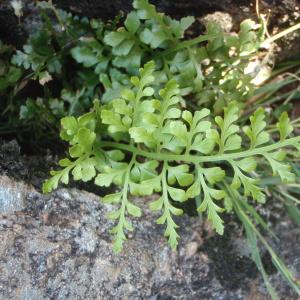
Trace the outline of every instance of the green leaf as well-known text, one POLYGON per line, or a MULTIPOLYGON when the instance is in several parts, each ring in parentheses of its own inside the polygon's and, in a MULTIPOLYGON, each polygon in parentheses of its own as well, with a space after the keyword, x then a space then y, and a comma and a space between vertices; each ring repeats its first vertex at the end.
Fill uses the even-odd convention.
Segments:
POLYGON ((210 138, 205 138, 203 139, 202 135, 200 135, 198 134, 195 138, 190 148, 190 150, 194 150, 204 154, 207 154, 212 153, 215 147, 216 143, 214 139, 210 138))
POLYGON ((149 179, 155 178, 157 176, 157 172, 156 170, 159 165, 158 161, 154 160, 150 160, 143 163, 136 163, 134 167, 132 168, 131 173, 131 178, 136 182, 143 182, 149 179))
POLYGON ((110 194, 106 195, 101 199, 103 203, 108 204, 119 203, 121 199, 122 195, 122 192, 117 192, 119 193, 110 194))
POLYGON ((93 66, 99 62, 99 60, 97 56, 95 54, 92 49, 87 46, 78 46, 71 49, 71 54, 74 59, 79 63, 81 63, 85 66, 83 67, 89 67, 93 66))
POLYGON ((53 175, 53 173, 51 178, 46 180, 43 184, 43 193, 48 193, 57 188, 60 177, 59 175, 53 175))
POLYGON ((287 112, 283 112, 280 117, 279 120, 279 121, 276 125, 279 130, 280 134, 280 141, 281 141, 285 140, 288 135, 293 132, 293 127, 290 123, 290 121, 287 112))
POLYGON ((162 215, 158 220, 157 218, 157 224, 162 224, 166 223, 167 224, 166 229, 164 233, 164 236, 169 237, 169 238, 168 242, 172 249, 176 248, 178 244, 178 240, 179 236, 175 230, 179 227, 178 226, 174 221, 172 217, 172 214, 178 215, 182 214, 182 210, 176 208, 170 204, 166 194, 162 194, 164 195, 153 204, 152 205, 152 209, 157 210, 158 210, 161 206, 164 211, 162 215))
POLYGON ((182 113, 182 117, 191 127, 193 120, 193 116, 191 112, 186 110, 185 109, 182 113))
POLYGON ((125 172, 128 165, 125 163, 115 163, 113 168, 108 166, 105 166, 104 171, 103 169, 104 173, 98 174, 96 178, 95 179, 95 184, 101 186, 109 187, 112 183, 118 184, 122 184, 123 182, 123 177, 125 172))
POLYGON ((111 46, 111 51, 114 56, 113 63, 116 67, 125 68, 129 71, 138 68, 140 65, 142 57, 144 53, 139 43, 134 34, 137 29, 137 19, 136 21, 133 13, 126 21, 125 25, 129 31, 122 27, 116 31, 110 32, 105 35, 104 40, 105 44, 111 46))
POLYGON ((199 181, 198 180, 194 180, 196 181, 187 189, 186 193, 186 197, 187 199, 194 198, 199 195, 200 195, 201 190, 201 186, 199 181))
POLYGON ((140 183, 142 184, 136 184, 138 183, 131 182, 130 185, 130 193, 133 195, 137 196, 142 196, 151 195, 153 192, 153 186, 144 182, 140 183))
POLYGON ((61 159, 59 162, 59 165, 62 167, 67 167, 71 165, 73 163, 67 158, 63 158, 65 159, 61 159))
POLYGON ((238 118, 238 108, 236 104, 237 103, 231 103, 227 106, 229 107, 224 108, 224 119, 220 116, 215 117, 215 121, 220 128, 221 132, 220 136, 216 136, 216 141, 219 145, 219 148, 221 153, 226 151, 237 150, 241 148, 241 137, 236 133, 239 131, 239 127, 237 125, 233 124, 238 118))
POLYGON ((265 131, 264 130, 266 126, 266 122, 264 121, 265 117, 264 111, 261 107, 255 111, 254 115, 250 117, 250 121, 251 125, 249 126, 245 126, 243 129, 246 134, 250 140, 251 143, 250 148, 254 148, 260 145, 267 143, 269 140, 269 134, 265 131))
POLYGON ((132 11, 134 12, 132 12, 128 14, 124 23, 128 31, 132 33, 133 35, 137 31, 140 25, 140 21, 136 13, 136 12, 132 11))
POLYGON ((160 197, 160 198, 154 201, 150 202, 150 205, 149 206, 152 211, 157 211, 162 209, 164 201, 163 203, 163 197, 160 197))
POLYGON ((123 160, 125 156, 123 152, 121 150, 115 149, 116 150, 107 151, 106 154, 111 160, 116 161, 116 162, 121 161, 123 160))
POLYGON ((90 181, 92 179, 96 176, 95 163, 94 159, 92 158, 88 158, 84 160, 77 160, 77 161, 73 170, 72 169, 72 174, 74 178, 74 180, 81 180, 84 182, 90 181))
POLYGON ((273 175, 279 175, 283 183, 293 183, 295 180, 295 174, 291 172, 291 166, 287 164, 280 162, 280 158, 279 160, 276 152, 274 153, 269 153, 264 155, 270 164, 273 171, 273 175))
POLYGON ((122 120, 121 115, 110 110, 102 110, 101 113, 101 117, 103 124, 105 124, 109 125, 108 128, 109 132, 113 133, 122 132, 127 132, 129 126, 126 124, 124 124, 124 120, 122 120))
POLYGON ((42 190, 43 188, 43 193, 49 193, 58 187, 59 181, 60 181, 65 184, 68 184, 69 182, 69 172, 70 170, 73 166, 73 164, 70 164, 69 166, 64 169, 56 171, 51 171, 50 173, 52 177, 46 180, 43 184, 42 190))
POLYGON ((168 40, 168 36, 165 32, 161 31, 156 31, 154 32, 150 30, 147 28, 145 28, 140 34, 140 39, 143 43, 148 44, 154 49, 157 48, 167 40, 168 40))
POLYGON ((168 183, 172 185, 174 185, 176 181, 178 182, 180 186, 184 187, 188 186, 192 184, 194 180, 194 178, 193 174, 190 174, 189 171, 189 166, 185 164, 180 165, 175 167, 168 167, 168 183))
POLYGON ((63 134, 61 134, 61 137, 66 140, 70 140, 71 137, 77 133, 78 129, 78 124, 76 118, 72 116, 68 117, 65 117, 61 119, 61 124, 63 129, 63 134))
POLYGON ((176 201, 182 202, 186 200, 186 196, 185 191, 181 189, 175 188, 169 186, 168 188, 168 192, 169 192, 171 198, 176 201))
POLYGON ((203 189, 204 198, 200 205, 197 209, 200 212, 208 211, 208 220, 210 220, 214 229, 216 229, 216 232, 221 235, 224 233, 224 228, 223 221, 220 217, 218 213, 222 212, 224 210, 223 209, 214 203, 213 199, 218 200, 223 199, 226 195, 226 194, 223 190, 219 190, 208 187, 204 179, 203 173, 199 173, 199 178, 201 185, 203 189))
POLYGON ((142 214, 141 209, 139 207, 128 201, 126 207, 128 211, 129 214, 135 217, 140 217, 142 214))
POLYGON ((188 134, 186 125, 182 124, 184 123, 180 121, 171 121, 169 125, 169 129, 171 134, 178 138, 182 143, 184 145, 186 145, 187 144, 188 134))
POLYGON ((86 128, 80 128, 77 133, 77 138, 78 144, 82 146, 84 150, 84 152, 88 152, 92 149, 94 142, 96 138, 96 134, 90 130, 86 128))
POLYGON ((244 195, 247 196, 251 195, 254 200, 256 200, 261 203, 264 203, 266 198, 262 188, 256 185, 257 184, 257 180, 247 176, 241 172, 237 165, 233 163, 232 163, 234 170, 235 173, 232 182, 231 187, 235 189, 238 189, 241 185, 242 183, 244 190, 244 195))
POLYGON ((160 192, 161 190, 161 181, 160 177, 156 177, 142 181, 142 184, 145 184, 149 186, 152 190, 151 195, 154 191, 156 192, 160 192))
POLYGON ((255 171, 257 164, 256 160, 252 157, 248 157, 236 162, 239 168, 248 173, 255 171))
POLYGON ((214 167, 210 168, 205 168, 204 173, 205 176, 208 182, 213 185, 214 184, 223 180, 225 176, 225 171, 223 170, 219 167, 214 167))
POLYGON ((222 212, 224 210, 223 209, 216 205, 213 201, 211 196, 209 192, 206 192, 203 201, 199 207, 198 208, 199 213, 208 210, 208 220, 210 220, 214 229, 216 229, 217 234, 223 235, 224 231, 224 227, 222 219, 219 217, 218 212, 222 212))
POLYGON ((116 99, 111 102, 111 103, 115 112, 118 114, 122 115, 126 115, 131 116, 132 114, 132 107, 125 102, 125 100, 121 99, 116 99))
POLYGON ((194 17, 188 16, 190 17, 185 17, 181 18, 180 23, 181 30, 180 37, 183 37, 183 34, 185 31, 187 29, 194 23, 195 19, 194 17))
POLYGON ((104 39, 104 42, 112 47, 115 47, 119 45, 126 37, 126 36, 123 31, 119 31, 121 32, 111 32, 106 35, 104 39))
POLYGON ((145 128, 141 127, 133 127, 129 129, 129 133, 132 139, 137 143, 143 143, 147 145, 148 145, 152 142, 156 142, 155 141, 151 134, 147 132, 147 131, 145 128))

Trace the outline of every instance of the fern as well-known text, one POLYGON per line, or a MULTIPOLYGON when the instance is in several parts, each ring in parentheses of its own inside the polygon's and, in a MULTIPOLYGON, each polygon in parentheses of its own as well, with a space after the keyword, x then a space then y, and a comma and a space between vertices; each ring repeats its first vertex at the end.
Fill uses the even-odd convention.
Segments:
POLYGON ((259 175, 262 170, 258 167, 258 159, 264 159, 269 165, 275 175, 279 175, 283 182, 293 182, 294 176, 288 162, 284 160, 285 149, 289 147, 300 147, 300 137, 288 137, 292 132, 292 126, 284 113, 280 118, 278 124, 280 140, 271 143, 266 128, 264 109, 258 109, 250 119, 250 124, 242 129, 238 124, 239 112, 238 106, 233 101, 224 110, 223 117, 219 116, 214 118, 208 109, 192 112, 182 109, 180 91, 176 82, 171 79, 156 96, 153 89, 155 65, 152 61, 140 69, 140 76, 131 78, 131 88, 123 91, 122 96, 103 106, 96 103, 93 111, 79 118, 69 117, 62 119, 62 130, 61 137, 71 144, 69 152, 71 159, 60 160, 62 170, 52 172, 53 177, 45 182, 43 191, 48 192, 57 187, 58 182, 68 183, 70 172, 76 180, 88 181, 94 179, 96 185, 109 187, 113 183, 121 189, 113 194, 105 196, 103 202, 115 204, 119 208, 108 216, 117 222, 111 233, 115 234, 114 247, 116 251, 120 251, 126 238, 126 230, 133 230, 129 218, 141 216, 141 209, 130 200, 129 195, 150 195, 156 192, 160 193, 160 198, 149 205, 152 210, 159 210, 162 214, 157 223, 166 225, 165 236, 168 236, 170 247, 175 248, 178 243, 177 225, 174 216, 182 214, 182 210, 177 207, 176 203, 181 203, 197 196, 201 195, 201 203, 197 210, 206 213, 213 227, 219 234, 223 234, 224 228, 222 217, 224 197, 231 201, 226 192, 219 183, 226 180, 231 182, 231 188, 258 202, 265 202, 265 194, 259 183, 259 175), (129 162, 125 159, 125 155, 131 155, 129 162))
MULTIPOLYGON (((86 21, 56 10, 51 3, 39 3, 44 10, 54 12, 60 24, 66 26, 66 30, 53 35, 48 30, 47 14, 43 13, 47 26, 30 38, 27 45, 12 58, 15 64, 34 71, 34 75, 43 85, 50 77, 61 73, 62 65, 58 58, 68 54, 82 67, 77 73, 76 92, 69 89, 61 91, 63 102, 60 106, 56 99, 50 99, 57 114, 63 115, 66 101, 70 116, 91 105, 91 99, 96 99, 91 111, 79 117, 68 116, 61 119, 61 138, 69 143, 69 156, 59 161, 60 169, 51 172, 52 177, 43 184, 43 192, 50 192, 61 183, 68 184, 71 176, 74 180, 91 181, 102 187, 118 186, 115 192, 102 198, 103 202, 116 208, 107 216, 116 222, 112 229, 114 250, 118 252, 122 250, 128 231, 134 231, 131 219, 141 217, 142 211, 134 201, 134 196, 159 195, 149 205, 150 209, 161 214, 156 222, 164 226, 164 234, 171 248, 175 249, 179 242, 177 219, 183 213, 182 202, 197 200, 197 212, 206 214, 212 226, 218 234, 223 235, 225 225, 223 219, 224 212, 235 212, 244 226, 254 260, 262 274, 272 299, 278 296, 270 284, 259 255, 258 240, 262 242, 273 258, 276 266, 299 294, 299 290, 292 276, 253 224, 252 218, 269 233, 273 234, 264 221, 248 201, 262 203, 266 202, 265 181, 288 184, 295 181, 293 155, 300 155, 300 137, 294 135, 292 124, 286 112, 280 113, 276 126, 272 126, 274 121, 262 108, 258 108, 251 116, 242 114, 245 104, 253 94, 255 88, 252 80, 257 72, 247 73, 246 70, 252 56, 256 55, 265 35, 265 24, 257 24, 249 20, 242 21, 238 34, 227 34, 215 23, 207 23, 206 34, 189 40, 184 40, 185 31, 193 24, 195 18, 189 17, 175 20, 158 11, 146 0, 133 0, 133 11, 128 14, 121 26, 116 26, 116 22, 105 24, 96 20, 86 21), (64 41, 60 45, 61 51, 56 54, 51 41, 55 36, 64 41)), ((29 116, 35 104, 29 101, 27 107, 22 109, 23 116, 29 116)), ((279 190, 293 202, 293 197, 279 190)))

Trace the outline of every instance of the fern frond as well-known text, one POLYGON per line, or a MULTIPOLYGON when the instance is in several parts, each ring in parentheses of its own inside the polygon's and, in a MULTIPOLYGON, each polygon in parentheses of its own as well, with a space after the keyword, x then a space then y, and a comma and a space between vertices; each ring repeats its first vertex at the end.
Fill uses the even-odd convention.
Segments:
POLYGON ((141 211, 129 200, 128 195, 149 195, 155 192, 161 192, 161 197, 149 206, 153 209, 164 211, 158 220, 158 224, 166 224, 165 234, 169 239, 170 245, 174 248, 178 242, 177 226, 173 216, 183 213, 173 203, 186 201, 199 195, 201 200, 198 210, 206 213, 213 226, 219 234, 223 234, 224 227, 221 215, 224 210, 223 200, 228 204, 228 194, 218 185, 225 177, 231 180, 231 188, 259 202, 265 202, 264 190, 259 184, 259 174, 263 171, 259 167, 258 160, 264 159, 276 177, 278 174, 283 182, 292 182, 295 178, 290 166, 285 159, 284 149, 291 147, 299 148, 300 137, 287 138, 292 132, 288 117, 283 113, 278 124, 280 136, 278 141, 270 143, 269 135, 265 130, 264 111, 259 108, 249 120, 250 125, 242 129, 238 124, 239 108, 233 101, 224 110, 224 115, 214 118, 208 109, 192 112, 182 109, 180 91, 176 82, 172 79, 156 95, 153 87, 154 81, 155 63, 149 62, 140 71, 140 76, 131 77, 132 88, 123 91, 122 96, 80 118, 68 117, 62 120, 63 129, 61 136, 70 143, 70 156, 73 160, 66 159, 61 161, 62 171, 53 171, 53 177, 45 183, 44 190, 49 191, 57 187, 59 181, 67 184, 70 171, 75 180, 89 181, 95 178, 95 185, 108 186, 115 184, 120 187, 120 192, 104 197, 105 202, 119 204, 119 208, 108 217, 117 220, 117 224, 112 231, 115 235, 115 250, 120 250, 126 237, 126 230, 134 230, 128 219, 130 215, 136 217, 141 216, 141 211), (125 154, 131 154, 131 159, 128 164, 125 159, 125 154), (231 167, 232 172, 223 166, 225 162, 231 167), (135 157, 142 157, 144 162, 139 162, 135 157))

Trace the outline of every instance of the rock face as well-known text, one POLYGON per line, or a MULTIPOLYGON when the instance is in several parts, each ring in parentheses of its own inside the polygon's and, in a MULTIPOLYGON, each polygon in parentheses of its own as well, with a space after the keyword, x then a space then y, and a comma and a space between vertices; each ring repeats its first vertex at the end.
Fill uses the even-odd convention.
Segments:
MULTIPOLYGON (((145 214, 143 218, 134 221, 135 232, 129 237, 122 254, 113 254, 111 246, 111 237, 108 232, 112 224, 105 216, 112 208, 102 205, 97 195, 74 189, 61 189, 49 195, 43 195, 31 186, 11 179, 2 174, 0 181, 0 298, 5 300, 76 299, 231 299, 267 299, 262 280, 248 256, 244 240, 240 237, 230 238, 230 232, 238 233, 236 226, 229 225, 226 238, 220 238, 210 234, 204 239, 205 231, 198 218, 184 217, 179 219, 181 239, 180 245, 177 251, 172 252, 163 237, 163 228, 155 224, 156 216, 149 212, 145 205, 150 199, 136 199, 137 204, 144 208, 145 214)), ((300 250, 291 246, 300 244, 300 231, 289 228, 292 224, 284 223, 283 228, 286 236, 282 235, 282 242, 288 254, 287 262, 294 272, 300 272, 300 250)), ((275 272, 272 277, 276 287, 286 299, 298 299, 275 272)))

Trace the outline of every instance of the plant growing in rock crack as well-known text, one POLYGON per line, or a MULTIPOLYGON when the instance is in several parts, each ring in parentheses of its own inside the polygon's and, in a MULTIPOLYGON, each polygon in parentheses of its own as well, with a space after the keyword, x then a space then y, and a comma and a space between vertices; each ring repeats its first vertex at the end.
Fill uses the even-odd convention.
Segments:
MULTIPOLYGON (((271 296, 276 299, 277 295, 270 283, 259 254, 259 240, 271 255, 275 265, 296 291, 300 293, 298 283, 257 228, 259 226, 269 233, 273 234, 255 208, 255 203, 266 202, 265 189, 274 191, 286 199, 296 218, 300 216, 299 210, 293 203, 300 204, 289 191, 300 170, 295 164, 300 148, 300 137, 294 135, 293 125, 299 126, 282 110, 275 125, 273 116, 259 106, 252 115, 245 113, 255 87, 252 80, 256 73, 246 73, 247 66, 265 39, 265 25, 262 18, 260 25, 249 20, 243 21, 238 34, 225 34, 217 24, 212 23, 207 26, 207 33, 193 39, 183 40, 185 32, 195 20, 190 16, 178 21, 156 11, 154 6, 143 0, 134 0, 133 4, 134 10, 126 16, 123 26, 117 28, 116 23, 104 24, 96 20, 79 19, 54 8, 51 2, 39 2, 44 22, 41 30, 29 38, 27 45, 13 56, 12 62, 24 71, 29 70, 30 76, 44 85, 55 77, 63 82, 60 99, 49 97, 28 100, 26 104, 21 106, 21 117, 33 119, 41 111, 58 116, 71 115, 61 119, 61 138, 70 144, 69 157, 58 162, 62 169, 50 172, 52 176, 43 186, 44 192, 49 192, 56 188, 60 182, 68 184, 70 174, 77 180, 87 181, 94 180, 96 185, 107 187, 113 185, 119 186, 117 192, 104 196, 103 201, 117 208, 107 216, 117 223, 112 229, 115 251, 121 251, 128 232, 134 229, 129 219, 142 216, 142 211, 130 196, 159 194, 158 199, 150 203, 150 208, 162 214, 156 222, 165 226, 165 234, 172 249, 177 247, 179 236, 176 218, 183 213, 181 206, 183 202, 196 200, 198 212, 206 214, 212 226, 219 235, 224 233, 223 213, 234 211, 243 224, 252 252, 254 261, 261 272, 271 296), (65 66, 71 57, 76 64, 76 70, 73 80, 66 80, 65 66), (51 13, 57 17, 58 26, 51 26, 51 13), (91 112, 77 116, 92 106, 91 112)), ((300 28, 299 24, 292 29, 300 28)))
MULTIPOLYGON (((182 108, 180 90, 175 80, 169 80, 156 96, 154 87, 155 81, 155 64, 151 61, 140 69, 140 76, 131 77, 131 85, 124 89, 120 98, 114 99, 107 104, 101 106, 97 100, 92 111, 78 118, 66 117, 62 119, 62 127, 61 138, 70 143, 69 153, 71 158, 62 159, 59 163, 63 170, 52 171, 52 177, 44 183, 44 191, 48 192, 57 187, 59 181, 68 184, 70 172, 76 180, 88 181, 94 179, 96 185, 109 187, 112 183, 119 186, 119 190, 112 194, 107 195, 102 199, 106 203, 116 205, 116 210, 109 214, 109 218, 116 220, 116 226, 111 230, 114 235, 114 249, 118 252, 122 249, 127 231, 133 230, 129 217, 141 217, 142 210, 130 199, 129 195, 150 195, 156 192, 161 196, 150 204, 150 209, 161 211, 161 217, 157 220, 157 224, 165 224, 165 234, 171 247, 175 248, 178 243, 177 225, 174 216, 181 215, 182 211, 177 204, 200 196, 198 212, 205 212, 213 227, 218 234, 223 234, 224 228, 222 214, 223 210, 231 211, 233 207, 240 216, 240 199, 244 196, 261 203, 265 203, 265 194, 259 182, 266 169, 259 168, 262 163, 266 163, 274 176, 279 176, 282 182, 289 183, 295 181, 295 176, 291 171, 291 167, 285 156, 299 154, 300 146, 300 137, 289 137, 294 130, 286 113, 281 115, 276 126, 279 134, 272 139, 266 128, 265 113, 262 108, 256 110, 249 120, 248 125, 242 128, 238 125, 239 111, 237 104, 233 101, 225 108, 223 116, 215 116, 206 108, 192 112, 182 108)), ((253 208, 245 200, 242 205, 253 208)), ((298 286, 290 279, 298 292, 298 286)), ((284 268, 290 278, 293 276, 284 268)), ((247 217, 241 215, 242 222, 247 217)), ((250 231, 248 223, 246 229, 250 231)))
MULTIPOLYGON (((68 117, 62 119, 62 127, 61 138, 71 143, 70 156, 76 160, 63 160, 59 164, 66 168, 61 171, 54 171, 54 176, 45 183, 44 190, 49 191, 56 188, 59 180, 68 184, 68 175, 71 170, 76 180, 89 181, 96 176, 95 183, 101 186, 108 186, 114 183, 124 188, 122 191, 105 197, 103 201, 111 203, 121 203, 121 207, 112 217, 119 219, 118 226, 114 229, 117 233, 115 244, 115 250, 121 250, 124 238, 124 228, 132 229, 125 217, 127 212, 136 217, 141 215, 140 210, 128 200, 127 194, 140 195, 149 195, 156 191, 162 192, 162 197, 151 205, 152 209, 163 209, 163 215, 159 222, 167 224, 166 235, 172 248, 176 247, 177 241, 176 225, 171 216, 183 213, 168 199, 181 202, 203 193, 203 200, 198 210, 207 212, 213 226, 219 234, 223 234, 223 222, 219 215, 222 210, 215 202, 225 198, 226 194, 222 188, 214 188, 225 179, 226 174, 222 163, 229 165, 233 172, 227 175, 231 182, 231 189, 242 190, 245 196, 249 196, 261 203, 265 202, 265 195, 257 183, 259 179, 258 171, 251 176, 257 167, 257 155, 268 161, 274 175, 279 175, 283 182, 293 182, 295 176, 290 170, 290 166, 284 162, 286 154, 283 148, 294 147, 299 150, 300 137, 288 138, 293 129, 286 113, 281 114, 278 124, 280 140, 269 145, 270 136, 266 130, 265 113, 263 109, 258 109, 250 118, 250 125, 243 128, 244 134, 250 142, 246 145, 242 142, 241 129, 236 123, 238 119, 238 106, 233 102, 224 109, 224 116, 213 117, 208 109, 192 112, 181 109, 178 83, 171 79, 155 98, 153 87, 155 64, 149 61, 140 71, 140 77, 131 77, 132 86, 124 90, 121 97, 113 100, 101 107, 97 101, 93 111, 78 118, 68 117), (128 163, 124 161, 126 153, 132 154, 128 163)), ((227 206, 232 206, 230 198, 226 198, 227 206)))

